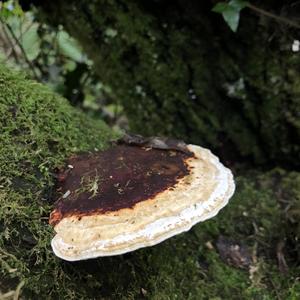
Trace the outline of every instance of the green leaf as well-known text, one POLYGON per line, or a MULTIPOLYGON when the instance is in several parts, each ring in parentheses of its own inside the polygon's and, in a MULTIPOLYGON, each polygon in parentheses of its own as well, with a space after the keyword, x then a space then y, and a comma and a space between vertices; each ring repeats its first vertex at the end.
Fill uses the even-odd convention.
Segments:
POLYGON ((239 22, 240 15, 238 10, 237 10, 232 7, 230 7, 222 14, 224 19, 228 25, 231 29, 232 31, 236 32, 239 22))
POLYGON ((74 39, 69 36, 67 32, 60 30, 57 36, 57 40, 59 48, 62 54, 72 59, 77 62, 81 62, 85 61, 85 56, 84 58, 83 53, 79 45, 74 39))
POLYGON ((22 39, 19 41, 21 42, 27 56, 30 61, 34 60, 38 55, 40 52, 40 45, 41 41, 39 37, 37 32, 38 30, 38 24, 33 24, 29 30, 23 34, 22 39))
POLYGON ((240 11, 247 6, 248 2, 247 1, 239 0, 232 0, 227 3, 228 2, 220 2, 215 5, 212 10, 214 12, 222 14, 223 17, 225 21, 231 29, 232 31, 236 32, 236 31, 238 27, 240 16, 240 11))
POLYGON ((218 13, 222 14, 225 10, 226 11, 229 5, 228 3, 224 2, 218 2, 212 9, 212 11, 218 13))
POLYGON ((248 4, 248 2, 243 0, 232 0, 229 2, 229 6, 230 4, 233 8, 234 7, 240 11, 241 10, 247 6, 248 4))

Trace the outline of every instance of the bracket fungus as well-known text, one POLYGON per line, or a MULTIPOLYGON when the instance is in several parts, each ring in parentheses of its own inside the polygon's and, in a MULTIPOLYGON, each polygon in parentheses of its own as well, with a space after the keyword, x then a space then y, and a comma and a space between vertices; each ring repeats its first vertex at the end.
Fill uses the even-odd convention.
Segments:
POLYGON ((188 230, 197 223, 213 217, 227 204, 234 191, 235 186, 231 171, 223 166, 216 157, 208 150, 196 145, 186 145, 182 142, 169 139, 150 138, 139 140, 136 136, 128 137, 107 150, 77 155, 70 158, 65 169, 60 171, 58 187, 59 196, 49 221, 54 227, 56 234, 51 243, 54 253, 59 257, 69 261, 73 261, 105 256, 119 255, 140 248, 154 245, 177 234, 188 230))

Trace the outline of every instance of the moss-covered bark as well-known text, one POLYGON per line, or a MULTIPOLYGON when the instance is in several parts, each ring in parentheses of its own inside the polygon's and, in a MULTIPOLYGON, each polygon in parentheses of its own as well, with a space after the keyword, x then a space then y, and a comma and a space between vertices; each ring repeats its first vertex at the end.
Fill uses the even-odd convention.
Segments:
POLYGON ((136 251, 130 254, 72 263, 63 261, 55 257, 49 244, 54 232, 48 224, 48 218, 51 207, 51 189, 54 179, 51 173, 54 167, 59 166, 67 156, 74 152, 105 147, 109 138, 113 135, 103 123, 89 119, 73 108, 64 100, 41 85, 25 79, 22 75, 14 73, 1 65, 0 70, 0 260, 0 298, 5 294, 17 298, 17 293, 24 299, 137 299, 141 297, 154 299, 300 299, 300 285, 296 278, 299 265, 299 244, 297 247, 297 225, 299 225, 300 181, 300 173, 275 170, 264 175, 252 174, 238 178, 236 194, 229 205, 213 220, 197 225, 190 231, 154 247, 136 251), (254 259, 250 270, 243 270, 229 265, 221 260, 214 245, 216 240, 221 235, 229 237, 246 245, 253 250, 254 259), (288 274, 283 274, 278 270, 276 255, 276 245, 285 241, 282 252, 289 267, 288 274))
POLYGON ((25 79, 24 75, 14 73, 0 63, 0 222, 0 291, 7 290, 6 286, 13 286, 23 281, 26 287, 31 284, 34 290, 41 292, 51 276, 56 276, 49 246, 52 230, 48 224, 48 217, 51 207, 51 194, 55 179, 53 175, 54 168, 60 166, 69 154, 76 152, 89 150, 95 148, 102 149, 114 135, 104 123, 90 119, 82 113, 71 107, 66 100, 53 93, 40 84, 25 79), (40 278, 44 278, 40 283, 40 278))
MULTIPOLYGON (((299 147, 300 131, 299 112, 300 108, 299 81, 299 55, 291 53, 292 32, 269 19, 258 17, 248 11, 243 12, 240 27, 237 34, 232 33, 219 16, 211 12, 212 4, 208 1, 136 1, 107 1, 103 0, 89 1, 84 0, 67 2, 59 0, 39 3, 50 22, 56 24, 63 24, 70 33, 79 40, 95 63, 95 69, 104 83, 110 85, 114 93, 124 106, 133 130, 148 135, 172 135, 195 143, 209 146, 220 151, 225 148, 236 157, 251 157, 257 163, 275 161, 299 166, 299 147)), ((279 14, 281 6, 288 5, 285 1, 265 1, 266 8, 279 14)))

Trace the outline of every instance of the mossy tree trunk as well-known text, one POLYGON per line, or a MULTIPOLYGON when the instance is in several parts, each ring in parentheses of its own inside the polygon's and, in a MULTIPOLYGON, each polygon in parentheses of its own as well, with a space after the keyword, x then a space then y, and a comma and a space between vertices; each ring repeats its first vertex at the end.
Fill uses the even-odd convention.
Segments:
MULTIPOLYGON (((1 293, 18 286, 20 288, 32 284, 32 290, 39 290, 46 285, 53 270, 53 260, 49 259, 50 242, 52 234, 52 230, 48 223, 48 219, 52 204, 55 180, 55 169, 63 166, 67 157, 73 153, 103 148, 109 146, 109 140, 117 136, 101 121, 91 119, 71 106, 66 100, 52 92, 44 86, 29 80, 22 74, 15 73, 0 62, 0 299, 9 299, 1 293)), ((19 300, 17 288, 14 298, 19 300)), ((32 299, 38 296, 26 298, 32 299)))
POLYGON ((300 285, 296 278, 299 277, 299 247, 297 243, 299 234, 299 201, 300 173, 277 170, 261 175, 250 173, 243 178, 237 178, 237 189, 233 200, 220 214, 217 218, 195 226, 190 232, 182 234, 154 247, 150 247, 124 255, 70 263, 56 257, 49 245, 54 233, 48 222, 50 212, 52 208, 51 191, 55 181, 53 170, 63 164, 66 157, 75 152, 103 148, 109 145, 108 141, 115 135, 101 122, 92 120, 69 105, 66 100, 54 94, 40 84, 30 81, 0 64, 0 248, 0 298, 32 299, 137 299, 145 296, 151 299, 208 299, 221 297, 225 299, 255 299, 259 298, 274 299, 300 299, 300 285), (250 270, 242 270, 223 261, 214 246, 220 234, 248 246, 255 259, 250 270), (278 271, 275 249, 278 243, 283 241, 285 257, 289 267, 288 276, 278 271))
MULTIPOLYGON (((106 1, 102 0, 90 1, 84 0, 67 2, 58 0, 38 2, 44 14, 52 24, 63 24, 68 31, 79 40, 93 61, 100 80, 112 87, 113 92, 121 102, 128 116, 132 130, 148 135, 170 135, 183 138, 187 141, 211 147, 219 152, 231 153, 233 157, 249 158, 257 163, 275 162, 286 164, 299 165, 299 155, 300 123, 299 119, 300 95, 299 68, 295 68, 300 61, 298 53, 293 54, 291 50, 293 39, 293 31, 265 17, 258 16, 246 9, 242 14, 238 33, 232 33, 220 16, 210 11, 214 3, 207 1, 136 1, 106 1)), ((265 1, 266 8, 276 13, 290 8, 287 1, 265 1)))
MULTIPOLYGON (((48 224, 48 217, 51 210, 51 188, 54 184, 53 169, 63 163, 65 157, 75 152, 106 147, 113 134, 103 123, 90 119, 70 106, 67 102, 39 84, 32 82, 0 65, 0 294, 15 290, 14 297, 20 295, 26 299, 129 299, 147 296, 151 299, 204 299, 220 297, 228 299, 250 299, 263 297, 273 299, 300 299, 299 271, 299 199, 300 173, 277 170, 261 175, 250 173, 246 176, 237 178, 237 190, 231 202, 217 218, 196 226, 189 232, 156 246, 125 255, 75 263, 65 262, 55 257, 49 244, 54 232, 48 224), (246 244, 252 251, 255 259, 250 270, 241 270, 223 261, 213 246, 221 234, 246 244), (279 271, 277 245, 284 240, 283 254, 289 267, 288 276, 279 271)), ((283 163, 299 164, 298 138, 299 134, 299 71, 295 68, 300 59, 289 51, 290 40, 281 27, 274 27, 270 20, 261 19, 249 13, 242 16, 242 22, 238 35, 231 33, 219 17, 210 13, 210 5, 197 1, 87 1, 81 0, 74 2, 57 1, 43 3, 52 22, 64 24, 69 31, 80 40, 95 62, 95 66, 102 81, 110 85, 124 106, 134 130, 147 134, 167 134, 182 137, 196 143, 209 145, 221 149, 223 144, 231 148, 242 157, 251 157, 257 162, 267 162, 273 159, 283 163)))

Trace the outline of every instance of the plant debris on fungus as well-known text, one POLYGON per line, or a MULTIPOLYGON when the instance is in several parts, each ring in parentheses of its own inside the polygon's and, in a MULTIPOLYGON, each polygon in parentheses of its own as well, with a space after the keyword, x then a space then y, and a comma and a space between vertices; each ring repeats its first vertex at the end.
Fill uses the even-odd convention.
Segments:
POLYGON ((190 229, 195 224, 213 216, 227 203, 234 190, 234 184, 232 175, 229 169, 225 168, 211 152, 198 146, 180 143, 181 150, 177 148, 176 143, 171 139, 171 146, 155 137, 155 144, 148 143, 140 145, 132 144, 127 141, 115 144, 112 148, 101 152, 87 153, 71 157, 67 162, 67 168, 60 171, 57 191, 59 195, 49 221, 54 227, 57 234, 52 241, 52 247, 57 256, 67 260, 78 260, 96 257, 122 254, 143 247, 154 245, 174 235, 190 229))

